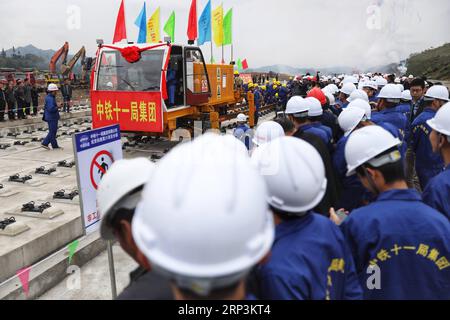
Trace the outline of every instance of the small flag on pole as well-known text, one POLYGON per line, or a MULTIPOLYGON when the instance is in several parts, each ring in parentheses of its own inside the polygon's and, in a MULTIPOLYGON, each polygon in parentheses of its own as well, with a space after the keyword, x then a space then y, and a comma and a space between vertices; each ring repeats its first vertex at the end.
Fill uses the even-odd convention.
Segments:
POLYGON ((140 13, 135 22, 135 24, 139 29, 139 33, 137 43, 146 43, 147 37, 147 23, 146 12, 146 8, 145 1, 142 9, 140 13))
POLYGON ((116 22, 115 31, 113 40, 113 44, 121 41, 128 38, 127 37, 126 29, 125 14, 124 1, 122 0, 120 8, 118 14, 116 22))
POLYGON ((237 67, 239 71, 242 70, 243 70, 242 62, 240 58, 239 58, 237 62, 237 67))
POLYGON ((160 40, 160 7, 158 7, 148 21, 147 26, 147 43, 158 43, 160 40))
POLYGON ((224 36, 223 23, 223 6, 222 4, 217 7, 217 8, 213 10, 212 15, 212 20, 213 18, 212 25, 214 42, 217 47, 219 47, 223 45, 224 36))
POLYGON ((194 41, 196 40, 198 36, 197 21, 197 5, 196 0, 192 0, 189 16, 188 25, 187 35, 189 41, 194 41))
POLYGON ((173 11, 166 23, 164 27, 164 31, 167 35, 171 37, 171 41, 172 43, 175 42, 175 11, 173 11))
POLYGON ((242 69, 245 70, 249 68, 248 64, 247 59, 244 59, 242 62, 242 69))
POLYGON ((232 45, 233 40, 232 39, 232 21, 233 13, 232 9, 230 9, 225 16, 223 20, 223 45, 232 45))

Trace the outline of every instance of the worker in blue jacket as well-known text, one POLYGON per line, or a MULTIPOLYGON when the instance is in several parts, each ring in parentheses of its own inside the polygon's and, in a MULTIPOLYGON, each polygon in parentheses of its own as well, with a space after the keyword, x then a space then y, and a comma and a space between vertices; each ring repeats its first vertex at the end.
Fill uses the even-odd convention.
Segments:
POLYGON ((44 115, 43 120, 47 122, 49 129, 49 133, 43 141, 41 145, 45 149, 49 150, 49 144, 51 144, 53 149, 58 149, 60 148, 57 141, 56 137, 58 128, 58 121, 60 117, 58 106, 56 100, 56 95, 59 89, 56 84, 49 84, 48 89, 48 93, 45 99, 44 111, 44 115))
POLYGON ((444 167, 444 163, 440 154, 433 153, 429 137, 431 129, 427 123, 427 121, 433 118, 444 103, 448 102, 449 98, 449 93, 446 87, 437 85, 430 88, 425 95, 425 108, 421 114, 415 119, 412 125, 412 147, 416 157, 416 162, 415 166, 421 187, 423 191, 427 185, 429 180, 440 173, 444 167))
POLYGON ((423 199, 425 203, 444 214, 450 221, 450 103, 448 103, 439 110, 434 118, 426 122, 432 129, 430 136, 430 140, 433 152, 441 154, 445 164, 445 170, 438 175, 430 180, 423 194, 423 199))
POLYGON ((262 95, 258 85, 256 84, 254 84, 253 89, 254 96, 255 110, 255 127, 258 123, 259 117, 259 111, 261 106, 262 100, 262 95))
POLYGON ((353 258, 341 232, 330 220, 311 211, 322 199, 326 191, 326 182, 324 165, 320 155, 313 146, 303 140, 292 137, 281 137, 269 143, 263 148, 259 148, 252 154, 252 160, 265 179, 269 192, 267 200, 272 212, 276 226, 274 243, 270 254, 256 271, 259 299, 282 300, 330 300, 361 299, 362 291, 355 273, 353 258), (269 174, 262 174, 268 168, 274 168, 278 168, 269 174))
MULTIPOLYGON (((397 147, 401 142, 379 126, 368 126, 353 132, 346 145, 346 158, 348 165, 348 174, 356 173, 364 186, 373 193, 378 195, 376 201, 365 207, 353 211, 341 224, 341 228, 353 255, 357 272, 364 291, 364 299, 403 299, 407 300, 418 299, 450 299, 450 222, 440 213, 423 203, 419 194, 414 189, 408 189, 404 175, 403 163, 397 147)), ((332 219, 338 223, 342 222, 333 212, 332 219)))
POLYGON ((286 105, 287 105, 289 91, 287 87, 287 85, 282 85, 280 89, 279 90, 279 97, 281 106, 283 111, 286 109, 286 105))
POLYGON ((250 142, 251 141, 250 136, 245 134, 250 130, 250 128, 247 123, 247 116, 244 114, 239 114, 236 119, 237 121, 237 126, 234 131, 233 134, 237 139, 243 142, 246 146, 247 150, 250 150, 251 147, 250 142))

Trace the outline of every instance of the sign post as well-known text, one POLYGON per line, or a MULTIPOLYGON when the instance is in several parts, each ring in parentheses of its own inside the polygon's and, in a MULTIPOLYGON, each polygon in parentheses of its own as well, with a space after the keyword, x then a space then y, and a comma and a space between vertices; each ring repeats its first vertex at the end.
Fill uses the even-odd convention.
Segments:
MULTIPOLYGON (((85 235, 99 229, 100 225, 101 217, 97 209, 97 198, 96 200, 98 186, 105 173, 106 173, 114 162, 123 158, 119 124, 111 126, 75 134, 73 138, 73 143, 75 155, 77 178, 80 199, 81 215, 85 235)), ((112 245, 109 240, 107 249, 110 274, 112 295, 114 299, 116 296, 116 286, 113 255, 112 252, 112 245)))

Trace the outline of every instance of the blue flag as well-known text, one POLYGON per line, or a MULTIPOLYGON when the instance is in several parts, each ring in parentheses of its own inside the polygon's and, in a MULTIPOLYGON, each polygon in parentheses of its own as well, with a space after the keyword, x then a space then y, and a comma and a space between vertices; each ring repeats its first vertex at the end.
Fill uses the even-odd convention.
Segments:
POLYGON ((211 0, 209 0, 202 13, 198 23, 198 45, 202 45, 206 42, 210 42, 211 40, 211 0))
POLYGON ((135 22, 135 25, 140 28, 137 43, 146 43, 147 37, 147 25, 146 12, 146 8, 145 1, 143 7, 143 8, 140 13, 135 22))

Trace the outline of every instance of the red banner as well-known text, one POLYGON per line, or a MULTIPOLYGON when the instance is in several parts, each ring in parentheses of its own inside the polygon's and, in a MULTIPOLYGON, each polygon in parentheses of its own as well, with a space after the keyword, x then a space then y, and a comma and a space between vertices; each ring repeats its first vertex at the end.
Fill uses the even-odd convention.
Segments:
POLYGON ((116 124, 120 125, 121 131, 160 133, 164 132, 163 119, 163 113, 161 96, 161 92, 129 92, 107 91, 91 91, 91 99, 93 127, 95 129, 116 124))

